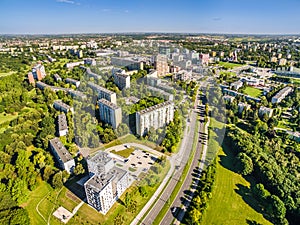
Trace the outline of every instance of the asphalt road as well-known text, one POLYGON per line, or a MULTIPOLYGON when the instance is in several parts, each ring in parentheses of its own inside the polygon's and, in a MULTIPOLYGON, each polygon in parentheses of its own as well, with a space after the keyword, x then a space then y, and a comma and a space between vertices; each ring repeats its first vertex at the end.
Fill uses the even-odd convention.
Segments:
MULTIPOLYGON (((199 178, 201 171, 199 167, 200 159, 202 151, 207 143, 207 134, 205 134, 205 127, 204 120, 205 106, 199 106, 200 124, 199 135, 198 133, 199 140, 197 144, 197 148, 187 175, 185 180, 173 203, 170 205, 169 209, 162 220, 160 224, 163 225, 170 225, 176 217, 175 224, 180 222, 183 218, 185 213, 185 209, 188 208, 193 196, 193 192, 197 186, 197 182, 194 178, 199 178), (180 207, 183 205, 183 208, 180 207)), ((205 155, 203 160, 205 160, 205 155)))
POLYGON ((181 178, 182 171, 186 164, 188 160, 191 153, 193 143, 194 133, 196 126, 197 112, 193 111, 192 114, 191 118, 191 122, 189 123, 190 127, 189 131, 185 137, 178 154, 174 155, 170 160, 172 160, 175 165, 175 170, 173 176, 172 176, 170 181, 164 190, 160 197, 156 202, 147 215, 141 222, 140 224, 147 225, 151 225, 165 204, 170 204, 169 200, 170 196, 174 189, 177 183, 181 178))

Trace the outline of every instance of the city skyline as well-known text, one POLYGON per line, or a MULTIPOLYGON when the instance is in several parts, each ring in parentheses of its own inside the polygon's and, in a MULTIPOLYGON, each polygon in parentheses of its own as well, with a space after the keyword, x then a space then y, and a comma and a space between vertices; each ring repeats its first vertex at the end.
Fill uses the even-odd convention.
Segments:
POLYGON ((41 1, 33 0, 27 1, 9 0, 4 0, 0 2, 1 12, 0 34, 64 34, 87 33, 114 33, 155 32, 162 33, 166 32, 173 33, 211 33, 234 34, 298 34, 300 29, 294 24, 299 24, 300 18, 296 16, 300 3, 295 0, 290 0, 283 2, 266 0, 262 1, 255 0, 242 2, 235 0, 227 1, 223 0, 201 1, 190 0, 186 1, 166 1, 160 2, 156 0, 150 2, 133 0, 128 2, 118 0, 113 2, 107 1, 83 0, 49 0, 41 1))

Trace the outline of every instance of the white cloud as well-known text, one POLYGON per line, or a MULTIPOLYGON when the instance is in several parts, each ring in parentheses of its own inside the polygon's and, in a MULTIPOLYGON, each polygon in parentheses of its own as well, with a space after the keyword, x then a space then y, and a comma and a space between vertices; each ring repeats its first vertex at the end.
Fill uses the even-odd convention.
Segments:
POLYGON ((129 10, 126 10, 123 12, 128 13, 129 13, 129 10))
POLYGON ((75 2, 71 0, 56 0, 56 2, 64 3, 71 4, 75 4, 75 2))

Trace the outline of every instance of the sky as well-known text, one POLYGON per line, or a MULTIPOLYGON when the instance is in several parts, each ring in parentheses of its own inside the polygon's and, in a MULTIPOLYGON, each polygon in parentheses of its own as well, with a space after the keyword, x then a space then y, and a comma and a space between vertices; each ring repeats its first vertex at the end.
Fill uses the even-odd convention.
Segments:
POLYGON ((57 34, 80 33, 110 33, 133 32, 149 32, 204 33, 253 34, 300 34, 300 0, 0 0, 0 34, 57 34))

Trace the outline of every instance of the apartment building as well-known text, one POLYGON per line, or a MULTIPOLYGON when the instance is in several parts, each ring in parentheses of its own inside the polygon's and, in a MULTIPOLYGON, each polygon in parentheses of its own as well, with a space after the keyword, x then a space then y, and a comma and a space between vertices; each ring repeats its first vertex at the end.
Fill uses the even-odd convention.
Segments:
POLYGON ((168 101, 161 103, 137 112, 136 113, 136 134, 142 136, 146 135, 151 127, 155 129, 166 126, 169 122, 173 120, 174 116, 174 102, 168 101))
POLYGON ((68 132, 68 128, 66 116, 63 112, 63 114, 58 115, 57 120, 58 129, 57 132, 59 136, 66 136, 68 132))
POLYGON ((103 214, 106 214, 113 205, 129 186, 129 173, 126 171, 115 166, 113 159, 106 152, 100 152, 92 158, 88 158, 87 161, 90 179, 84 184, 84 186, 88 204, 103 214))
POLYGON ((45 77, 46 77, 45 67, 41 64, 39 64, 35 65, 32 69, 32 72, 31 72, 33 76, 34 79, 39 81, 43 79, 45 77))
POLYGON ((76 86, 78 88, 80 85, 80 81, 70 78, 66 78, 65 82, 76 86))
POLYGON ((169 71, 168 60, 167 62, 167 57, 168 56, 159 54, 154 57, 154 66, 157 72, 158 76, 162 76, 166 75, 169 71))
POLYGON ((50 149, 54 156, 60 168, 60 169, 65 170, 69 173, 72 173, 75 167, 75 162, 73 158, 69 152, 62 143, 59 138, 56 137, 52 139, 49 142, 50 149))
POLYGON ((113 104, 117 104, 116 95, 116 93, 109 90, 105 88, 91 82, 88 82, 88 86, 92 89, 98 93, 98 98, 101 99, 103 98, 113 103, 113 104))
POLYGON ((60 100, 55 100, 53 104, 53 107, 58 110, 63 112, 68 113, 69 111, 73 112, 74 111, 73 108, 60 100))
POLYGON ((293 88, 291 87, 286 87, 282 89, 276 94, 276 95, 272 97, 271 101, 273 104, 278 103, 279 103, 288 95, 292 92, 293 92, 293 88))
POLYGON ((120 107, 119 107, 115 104, 103 98, 98 101, 99 111, 100 120, 111 125, 115 130, 122 121, 122 111, 120 107))
POLYGON ((130 88, 130 76, 125 73, 116 72, 114 73, 113 74, 114 82, 118 87, 121 91, 122 90, 125 88, 130 88))
POLYGON ((273 109, 262 106, 259 108, 259 116, 262 116, 266 114, 269 118, 272 117, 274 109, 273 111, 273 109))

